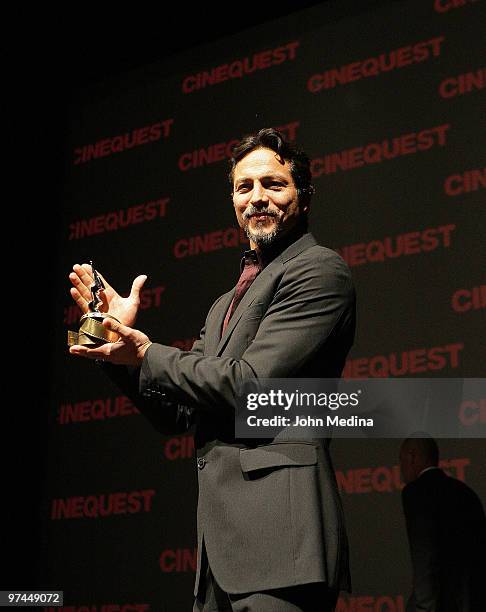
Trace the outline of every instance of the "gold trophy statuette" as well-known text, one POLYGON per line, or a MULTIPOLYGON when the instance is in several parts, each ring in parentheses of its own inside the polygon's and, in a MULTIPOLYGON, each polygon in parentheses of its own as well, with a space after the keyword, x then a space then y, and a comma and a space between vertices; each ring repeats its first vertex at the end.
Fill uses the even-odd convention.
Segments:
POLYGON ((118 334, 105 328, 102 323, 105 318, 110 318, 120 322, 114 317, 106 313, 103 313, 98 310, 99 306, 102 302, 99 296, 99 292, 105 288, 101 279, 94 267, 92 261, 90 261, 94 282, 90 288, 92 299, 88 304, 89 310, 79 319, 79 332, 68 331, 68 346, 79 345, 89 346, 90 348, 94 348, 110 342, 115 342, 120 338, 118 334))

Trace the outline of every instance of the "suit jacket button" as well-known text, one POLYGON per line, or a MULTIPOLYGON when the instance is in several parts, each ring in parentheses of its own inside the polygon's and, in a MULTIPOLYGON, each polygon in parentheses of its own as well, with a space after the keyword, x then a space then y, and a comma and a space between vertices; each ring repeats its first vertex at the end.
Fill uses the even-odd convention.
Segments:
POLYGON ((206 462, 205 458, 198 458, 197 463, 197 465, 198 469, 202 470, 204 467, 206 463, 206 462))

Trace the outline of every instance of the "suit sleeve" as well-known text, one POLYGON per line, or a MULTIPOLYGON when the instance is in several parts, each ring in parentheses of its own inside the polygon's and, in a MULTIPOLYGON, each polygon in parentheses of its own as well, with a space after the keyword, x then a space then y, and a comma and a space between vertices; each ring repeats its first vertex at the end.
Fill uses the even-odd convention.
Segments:
POLYGON ((184 404, 205 411, 234 410, 235 398, 242 383, 253 378, 279 378, 292 377, 319 350, 324 346, 335 329, 354 315, 354 290, 349 270, 341 258, 333 252, 310 249, 290 262, 281 279, 274 297, 260 323, 254 339, 240 358, 209 356, 200 355, 159 344, 152 344, 145 353, 140 376, 140 394, 150 394, 155 391, 184 404))
MULTIPOLYGON (((106 363, 102 363, 101 367, 112 381, 127 396, 154 427, 158 431, 166 436, 185 432, 192 427, 194 419, 194 410, 182 404, 169 400, 162 394, 155 393, 143 396, 139 392, 140 368, 136 368, 106 363)), ((203 355, 205 344, 205 326, 201 329, 199 337, 194 343, 190 352, 196 355, 203 355)), ((213 306, 217 303, 218 299, 213 306)))
POLYGON ((413 486, 406 486, 402 492, 402 499, 412 563, 413 575, 413 591, 407 610, 434 612, 438 610, 440 591, 439 560, 439 548, 436 525, 430 505, 414 490, 413 486))

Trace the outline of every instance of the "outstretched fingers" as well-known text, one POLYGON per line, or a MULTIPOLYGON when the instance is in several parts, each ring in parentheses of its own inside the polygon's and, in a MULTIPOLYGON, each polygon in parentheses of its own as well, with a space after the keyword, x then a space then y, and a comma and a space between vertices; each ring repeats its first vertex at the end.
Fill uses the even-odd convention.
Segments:
POLYGON ((82 313, 84 313, 88 311, 88 303, 86 300, 75 287, 70 288, 70 293, 72 297, 80 309, 81 309, 82 313))
POLYGON ((69 279, 73 286, 70 291, 71 295, 83 312, 88 311, 88 304, 92 298, 89 287, 92 283, 92 279, 83 269, 80 265, 76 264, 73 267, 73 271, 69 275, 69 279))
POLYGON ((142 289, 144 284, 147 279, 147 275, 139 275, 133 281, 131 290, 130 295, 131 298, 137 300, 139 299, 141 289, 142 289))
POLYGON ((90 287, 93 283, 92 276, 83 268, 85 267, 78 264, 73 265, 73 272, 69 273, 69 278, 73 285, 78 291, 79 293, 87 302, 91 300, 91 296, 90 287))

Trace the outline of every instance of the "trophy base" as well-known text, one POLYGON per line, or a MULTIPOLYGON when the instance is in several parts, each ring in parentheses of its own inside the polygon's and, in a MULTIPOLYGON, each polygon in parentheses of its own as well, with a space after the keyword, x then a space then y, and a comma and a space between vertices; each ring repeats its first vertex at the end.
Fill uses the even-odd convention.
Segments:
POLYGON ((90 348, 95 348, 107 343, 116 342, 120 336, 112 331, 105 328, 102 323, 105 318, 110 318, 118 322, 118 319, 109 314, 97 312, 88 312, 81 317, 79 330, 78 332, 68 331, 67 341, 69 346, 78 345, 87 346, 90 348))

